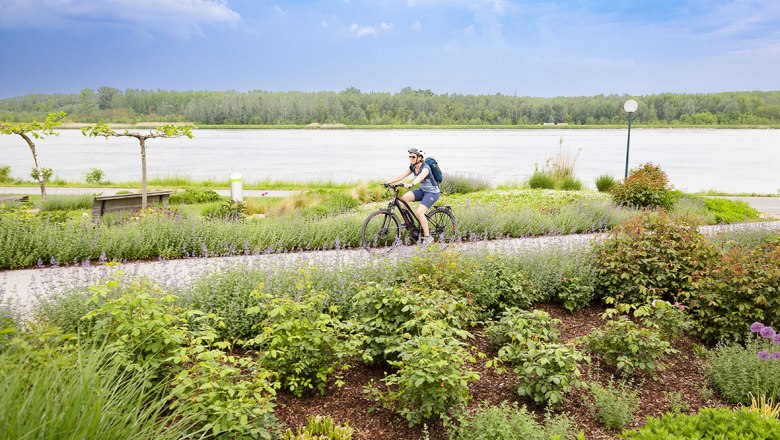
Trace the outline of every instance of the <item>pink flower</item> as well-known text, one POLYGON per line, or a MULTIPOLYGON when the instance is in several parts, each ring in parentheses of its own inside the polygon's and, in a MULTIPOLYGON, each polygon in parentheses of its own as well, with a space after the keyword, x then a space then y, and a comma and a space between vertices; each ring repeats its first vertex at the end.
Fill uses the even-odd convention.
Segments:
POLYGON ((768 351, 764 350, 757 352, 757 356, 759 360, 767 360, 770 358, 770 354, 768 351))
POLYGON ((763 328, 762 328, 759 333, 763 338, 773 339, 776 334, 777 334, 773 328, 768 326, 767 326, 763 328))
POLYGON ((758 333, 765 327, 762 323, 758 322, 754 322, 750 327, 750 331, 753 333, 758 333))

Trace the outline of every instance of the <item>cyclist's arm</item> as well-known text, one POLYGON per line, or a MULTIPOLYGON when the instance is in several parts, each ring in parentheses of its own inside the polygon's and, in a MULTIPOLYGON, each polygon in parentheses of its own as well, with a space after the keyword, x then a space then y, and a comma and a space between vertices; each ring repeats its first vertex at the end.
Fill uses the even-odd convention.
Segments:
POLYGON ((428 168, 423 168, 423 169, 420 173, 413 181, 411 185, 413 186, 418 184, 422 181, 428 176, 429 172, 428 168))
POLYGON ((406 171, 400 174, 387 182, 388 184, 392 184, 404 179, 409 176, 413 172, 410 170, 406 170, 406 171))

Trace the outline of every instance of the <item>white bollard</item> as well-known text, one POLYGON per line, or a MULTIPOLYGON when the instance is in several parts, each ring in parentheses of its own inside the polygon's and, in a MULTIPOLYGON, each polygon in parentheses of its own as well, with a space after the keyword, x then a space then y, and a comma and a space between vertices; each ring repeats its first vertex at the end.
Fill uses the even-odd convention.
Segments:
POLYGON ((232 201, 243 202, 242 174, 238 173, 234 173, 230 175, 230 185, 231 199, 232 201))

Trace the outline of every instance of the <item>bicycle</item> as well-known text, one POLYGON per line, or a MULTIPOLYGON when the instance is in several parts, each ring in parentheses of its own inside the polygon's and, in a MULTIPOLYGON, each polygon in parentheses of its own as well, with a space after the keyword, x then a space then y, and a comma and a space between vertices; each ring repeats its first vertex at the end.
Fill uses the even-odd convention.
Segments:
MULTIPOLYGON (((384 186, 393 192, 394 197, 389 202, 387 208, 378 210, 367 217, 363 224, 361 234, 361 246, 370 253, 382 254, 391 252, 398 244, 410 241, 416 243, 421 239, 421 227, 416 215, 407 202, 399 197, 398 190, 403 184, 385 184, 384 186), (403 227, 407 232, 402 240, 401 222, 395 212, 396 208, 400 213, 403 223, 403 227)), ((456 222, 449 206, 438 207, 434 206, 426 214, 430 234, 443 250, 456 239, 456 222)))

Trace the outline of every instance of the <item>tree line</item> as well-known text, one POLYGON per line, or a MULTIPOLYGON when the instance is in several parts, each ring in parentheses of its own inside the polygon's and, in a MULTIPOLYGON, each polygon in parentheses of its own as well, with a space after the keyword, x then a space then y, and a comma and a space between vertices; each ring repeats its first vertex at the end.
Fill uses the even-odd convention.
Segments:
POLYGON ((281 125, 334 124, 395 126, 402 125, 531 125, 546 124, 601 125, 624 124, 627 119, 622 104, 630 97, 640 104, 634 118, 635 123, 650 125, 780 125, 780 91, 729 92, 706 94, 656 94, 643 96, 609 95, 546 98, 493 95, 436 94, 428 90, 414 90, 407 87, 396 93, 363 92, 353 87, 340 92, 200 91, 176 91, 128 89, 123 91, 110 87, 100 87, 96 89, 85 89, 76 94, 31 94, 19 97, 0 99, 0 120, 19 122, 42 120, 51 112, 67 112, 67 122, 100 123, 136 123, 145 121, 168 122, 187 122, 204 125, 281 125))

